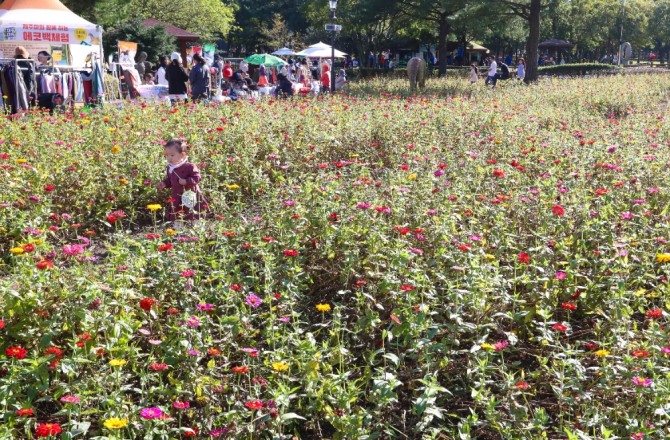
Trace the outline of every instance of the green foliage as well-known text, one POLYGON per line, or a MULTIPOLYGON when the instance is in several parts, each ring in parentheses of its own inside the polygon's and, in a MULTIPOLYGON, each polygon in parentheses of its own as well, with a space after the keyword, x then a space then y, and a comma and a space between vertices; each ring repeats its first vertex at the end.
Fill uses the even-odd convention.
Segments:
POLYGON ((425 95, 409 96, 407 79, 376 78, 349 83, 347 94, 205 106, 122 105, 56 116, 37 111, 6 120, 0 128, 0 276, 0 438, 35 438, 35 421, 59 423, 66 438, 173 439, 196 427, 202 437, 246 439, 458 439, 668 438, 670 267, 670 189, 667 98, 670 75, 539 80, 533 86, 507 80, 494 90, 461 78, 431 78, 425 95), (155 188, 167 171, 161 141, 181 135, 188 141, 190 160, 201 168, 201 188, 210 205, 211 217, 193 224, 164 224, 169 192, 155 188), (141 409, 155 407, 170 416, 146 420, 141 409), (110 418, 127 419, 127 427, 114 431, 110 418), (34 410, 35 418, 18 413, 22 408, 34 410), (164 205, 153 214, 147 204, 164 205))
POLYGON ((103 39, 104 49, 107 54, 118 52, 117 41, 129 41, 138 43, 138 52, 145 51, 148 55, 148 60, 152 62, 156 62, 160 54, 168 54, 176 49, 174 37, 170 36, 163 28, 159 26, 150 28, 145 26, 139 21, 128 22, 106 33, 103 39))
POLYGON ((542 66, 538 68, 540 75, 559 76, 580 76, 597 74, 602 73, 618 73, 623 72, 623 68, 615 65, 599 63, 579 63, 575 64, 570 64, 547 66, 542 66))

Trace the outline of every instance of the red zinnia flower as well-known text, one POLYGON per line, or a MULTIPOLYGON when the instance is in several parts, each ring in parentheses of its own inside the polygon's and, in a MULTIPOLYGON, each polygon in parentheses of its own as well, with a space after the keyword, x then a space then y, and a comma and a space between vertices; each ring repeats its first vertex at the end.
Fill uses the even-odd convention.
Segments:
POLYGON ((411 291, 415 289, 415 287, 411 285, 405 284, 406 285, 401 285, 400 290, 403 291, 411 291))
POLYGON ((639 350, 636 350, 632 353, 633 357, 638 357, 640 358, 649 356, 649 352, 645 350, 641 349, 637 349, 639 350))
POLYGON ((114 211, 107 215, 106 219, 107 218, 108 222, 112 224, 121 219, 125 218, 126 216, 125 212, 122 210, 116 210, 118 211, 114 211))
POLYGON ((44 437, 55 436, 61 433, 62 429, 60 425, 56 423, 41 423, 36 426, 36 437, 44 437))
POLYGON ((567 310, 574 311, 576 310, 577 306, 576 304, 567 302, 565 302, 561 304, 561 306, 562 308, 567 310))
POLYGON ((146 312, 150 312, 151 309, 155 302, 155 300, 151 298, 144 298, 139 301, 139 305, 141 309, 145 310, 146 312))
POLYGON ((663 313, 664 312, 660 309, 657 308, 653 309, 649 309, 646 313, 646 317, 652 319, 659 319, 662 317, 663 313))
POLYGON ((0 330, 4 329, 6 324, 5 324, 4 320, 0 319, 0 330))
POLYGON ((231 284, 229 288, 234 291, 240 291, 242 287, 240 284, 231 284))
POLYGON ((164 363, 152 363, 149 368, 153 371, 161 371, 166 370, 168 369, 168 365, 164 363))
POLYGON ((499 169, 494 169, 493 171, 493 175, 496 177, 503 178, 505 177, 505 172, 499 169))
POLYGON ((55 186, 50 184, 46 185, 45 184, 44 189, 45 191, 50 192, 55 190, 55 186))
POLYGON ((21 347, 15 346, 11 346, 13 347, 8 347, 5 351, 6 356, 8 357, 12 357, 19 360, 25 358, 27 354, 27 350, 21 347))
POLYGON ((35 249, 35 245, 31 243, 27 243, 22 246, 23 251, 26 253, 33 252, 35 249))
POLYGON ((46 270, 54 267, 54 263, 50 260, 42 260, 37 263, 36 266, 39 270, 46 270))
POLYGON ((293 249, 287 249, 289 250, 284 250, 283 253, 286 256, 290 257, 294 257, 298 256, 298 251, 293 249))
POLYGON ((248 367, 246 366, 236 366, 232 368, 233 373, 244 374, 248 372, 248 367))
POLYGON ((22 408, 16 411, 17 416, 26 417, 30 417, 34 416, 34 410, 27 408, 22 408))
POLYGON ((561 332, 565 332, 567 329, 568 328, 564 325, 560 323, 557 323, 552 326, 553 329, 558 331, 561 332))
POLYGON ((260 400, 251 400, 253 401, 249 401, 245 402, 245 405, 248 409, 253 410, 262 409, 263 407, 263 402, 260 400))
POLYGON ((54 346, 51 346, 44 350, 44 354, 47 355, 51 355, 55 356, 56 359, 59 359, 63 357, 63 353, 62 349, 59 348, 54 346))
POLYGON ((524 381, 521 381, 516 384, 517 389, 521 390, 525 390, 529 388, 529 387, 528 383, 524 381))
POLYGON ((525 253, 519 253, 518 256, 518 262, 522 264, 530 264, 531 260, 529 254, 525 253))
POLYGON ((564 209, 562 206, 558 205, 554 205, 554 206, 552 209, 552 213, 554 216, 561 217, 564 215, 564 209))
POLYGON ((158 246, 157 250, 161 252, 165 252, 169 250, 173 249, 173 245, 170 243, 166 243, 164 244, 160 244, 162 245, 158 246))

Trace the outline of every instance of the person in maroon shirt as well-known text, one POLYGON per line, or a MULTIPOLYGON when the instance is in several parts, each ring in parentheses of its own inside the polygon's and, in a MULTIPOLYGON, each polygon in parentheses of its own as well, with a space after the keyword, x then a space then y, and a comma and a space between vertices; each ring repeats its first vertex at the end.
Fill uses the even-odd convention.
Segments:
POLYGON ((171 188, 171 205, 168 214, 169 221, 182 220, 193 220, 204 217, 206 206, 203 202, 198 183, 199 184, 201 177, 199 170, 195 165, 189 162, 186 153, 186 147, 179 139, 172 139, 165 144, 165 153, 168 163, 166 171, 166 178, 156 185, 159 190, 167 188, 171 188), (196 195, 196 203, 191 209, 182 203, 182 196, 186 190, 193 191, 196 195))

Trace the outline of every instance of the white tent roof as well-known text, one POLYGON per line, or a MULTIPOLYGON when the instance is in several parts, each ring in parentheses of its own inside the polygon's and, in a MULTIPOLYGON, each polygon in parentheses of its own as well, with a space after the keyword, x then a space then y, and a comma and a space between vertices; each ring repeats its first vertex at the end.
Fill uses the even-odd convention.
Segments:
POLYGON ((102 28, 82 18, 71 11, 58 0, 5 0, 0 6, 0 31, 4 38, 4 42, 34 42, 99 45, 101 40, 102 28))
MULTIPOLYGON (((299 56, 304 56, 310 58, 330 58, 332 54, 332 50, 330 45, 320 42, 310 46, 302 51, 295 54, 299 56)), ((336 49, 335 50, 335 58, 344 58, 347 54, 336 49)))
POLYGON ((272 55, 276 55, 280 56, 287 55, 295 55, 295 52, 292 50, 288 48, 284 47, 272 52, 272 55))

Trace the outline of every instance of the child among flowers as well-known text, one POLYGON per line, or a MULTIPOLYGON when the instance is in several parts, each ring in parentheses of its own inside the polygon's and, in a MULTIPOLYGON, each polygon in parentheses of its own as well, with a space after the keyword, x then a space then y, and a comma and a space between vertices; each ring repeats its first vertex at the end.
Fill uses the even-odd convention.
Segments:
POLYGON ((186 153, 186 147, 179 139, 172 139, 165 144, 165 153, 168 163, 166 171, 166 178, 157 184, 158 189, 171 188, 171 203, 168 209, 168 218, 170 221, 181 220, 192 220, 200 218, 204 215, 204 211, 206 207, 202 200, 198 183, 200 182, 201 178, 200 172, 196 166, 189 162, 186 153), (182 197, 186 191, 191 191, 195 193, 197 197, 195 205, 191 208, 184 205, 182 201, 182 197))

